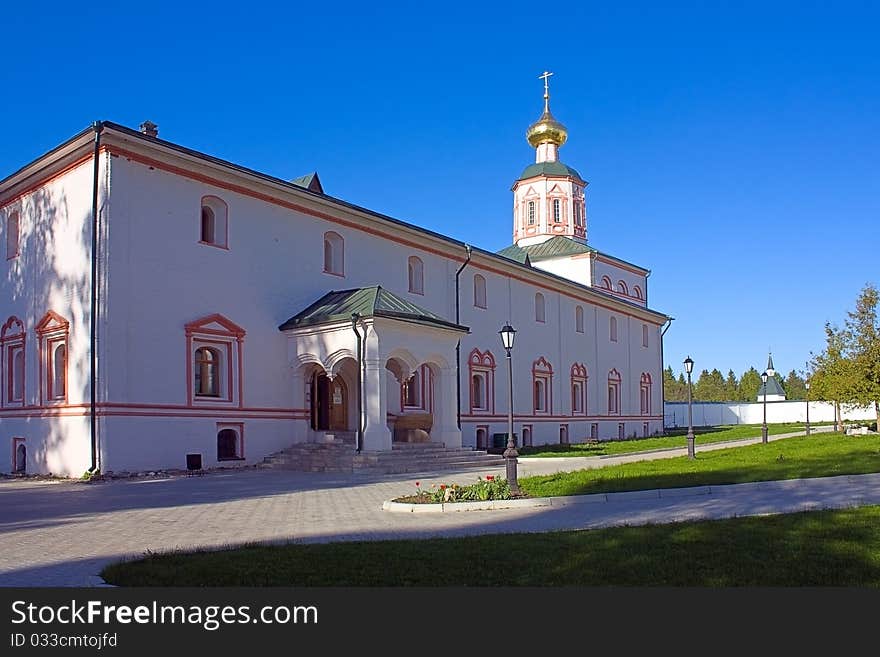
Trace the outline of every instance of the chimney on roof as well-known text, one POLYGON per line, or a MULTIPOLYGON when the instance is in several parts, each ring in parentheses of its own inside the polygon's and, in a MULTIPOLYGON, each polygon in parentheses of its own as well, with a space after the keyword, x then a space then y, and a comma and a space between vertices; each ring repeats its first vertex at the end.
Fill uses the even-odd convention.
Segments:
POLYGON ((140 126, 140 132, 148 136, 156 138, 158 137, 158 127, 159 126, 148 120, 143 122, 140 126))

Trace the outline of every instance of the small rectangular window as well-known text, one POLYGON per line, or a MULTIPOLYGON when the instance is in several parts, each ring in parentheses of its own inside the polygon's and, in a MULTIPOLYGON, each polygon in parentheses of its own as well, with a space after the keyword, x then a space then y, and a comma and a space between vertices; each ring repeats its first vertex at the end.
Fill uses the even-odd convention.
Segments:
POLYGON ((642 346, 646 348, 648 347, 649 331, 647 324, 642 324, 642 346))

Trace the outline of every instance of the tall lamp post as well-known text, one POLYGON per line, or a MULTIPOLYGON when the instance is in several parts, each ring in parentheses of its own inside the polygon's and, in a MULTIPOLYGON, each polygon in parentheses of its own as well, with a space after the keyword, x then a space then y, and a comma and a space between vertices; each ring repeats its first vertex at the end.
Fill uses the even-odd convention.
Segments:
POLYGON ((806 418, 805 435, 809 436, 811 432, 809 417, 809 397, 810 383, 809 379, 805 381, 806 395, 806 418))
POLYGON ((517 466, 518 452, 515 445, 513 430, 513 386, 511 352, 514 342, 516 330, 507 323, 499 332, 506 355, 509 382, 508 395, 508 437, 507 446, 503 454, 506 461, 506 474, 511 494, 516 495, 520 494, 517 478, 517 466))
POLYGON ((687 439, 688 459, 695 459, 694 437, 692 419, 692 396, 691 375, 694 363, 692 359, 688 356, 684 361, 684 366, 687 374, 688 384, 688 426, 687 439))
POLYGON ((768 375, 766 371, 761 373, 761 378, 763 386, 763 412, 762 435, 762 443, 768 443, 768 433, 766 409, 767 409, 767 387, 768 375))

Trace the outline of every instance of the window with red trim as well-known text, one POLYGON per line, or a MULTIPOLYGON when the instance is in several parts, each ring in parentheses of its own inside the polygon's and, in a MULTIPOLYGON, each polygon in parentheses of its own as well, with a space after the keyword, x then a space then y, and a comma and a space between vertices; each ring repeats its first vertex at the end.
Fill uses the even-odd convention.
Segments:
POLYGON ((16 257, 20 254, 20 213, 17 211, 13 211, 7 216, 6 225, 6 256, 8 260, 16 257))

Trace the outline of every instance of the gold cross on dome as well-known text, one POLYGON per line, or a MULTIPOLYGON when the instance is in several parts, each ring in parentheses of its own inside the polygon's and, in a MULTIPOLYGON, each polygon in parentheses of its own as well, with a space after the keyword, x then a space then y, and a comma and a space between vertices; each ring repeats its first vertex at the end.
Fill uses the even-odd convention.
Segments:
POLYGON ((549 110, 548 109, 549 93, 549 77, 553 75, 553 72, 546 71, 541 75, 537 77, 544 80, 544 89, 545 111, 549 110))

